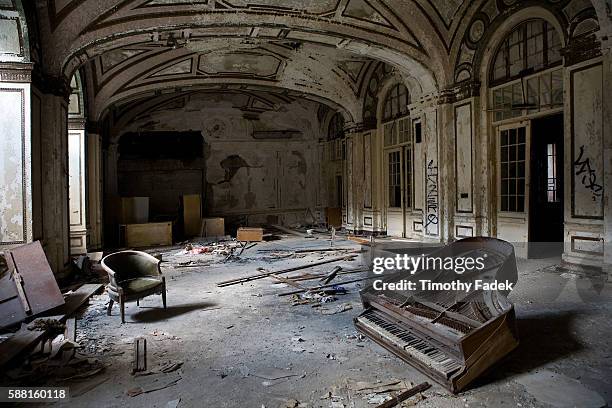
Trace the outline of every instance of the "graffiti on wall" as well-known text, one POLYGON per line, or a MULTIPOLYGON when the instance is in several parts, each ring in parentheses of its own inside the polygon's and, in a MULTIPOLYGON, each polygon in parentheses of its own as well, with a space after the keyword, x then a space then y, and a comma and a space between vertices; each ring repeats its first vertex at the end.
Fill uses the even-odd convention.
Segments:
POLYGON ((439 223, 439 199, 438 176, 438 167, 433 159, 427 162, 426 175, 426 201, 425 224, 425 232, 429 235, 438 235, 439 231, 438 225, 439 223))
POLYGON ((580 148, 579 154, 574 164, 576 170, 575 175, 579 177, 582 185, 591 192, 593 201, 595 201, 602 196, 603 190, 603 186, 598 183, 596 170, 592 167, 590 158, 585 157, 584 150, 585 146, 583 144, 580 148))

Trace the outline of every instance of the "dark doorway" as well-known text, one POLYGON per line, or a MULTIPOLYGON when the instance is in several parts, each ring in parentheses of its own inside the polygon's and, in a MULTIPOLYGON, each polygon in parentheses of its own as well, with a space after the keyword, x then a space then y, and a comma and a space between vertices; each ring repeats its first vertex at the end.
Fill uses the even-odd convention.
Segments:
POLYGON ((529 211, 529 258, 539 258, 558 255, 563 251, 564 217, 563 164, 564 155, 563 151, 564 143, 563 114, 558 114, 531 121, 530 188, 529 211))

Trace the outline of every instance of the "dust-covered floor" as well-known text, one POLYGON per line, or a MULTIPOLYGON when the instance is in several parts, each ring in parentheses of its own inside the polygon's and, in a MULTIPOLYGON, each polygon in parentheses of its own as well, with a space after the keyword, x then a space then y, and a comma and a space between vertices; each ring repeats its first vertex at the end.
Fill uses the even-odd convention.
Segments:
MULTIPOLYGON (((256 267, 277 270, 339 256, 333 252, 285 256, 260 250, 275 248, 297 248, 330 246, 328 240, 291 237, 259 245, 246 251, 241 258, 222 263, 223 254, 182 255, 182 248, 164 250, 162 268, 167 280, 168 309, 163 311, 160 296, 152 296, 126 306, 126 324, 120 324, 118 305, 114 307, 112 316, 106 316, 107 298, 105 294, 94 297, 78 322, 79 359, 89 369, 81 369, 75 379, 74 369, 63 367, 52 369, 45 385, 69 385, 73 399, 69 402, 52 405, 76 407, 282 407, 375 407, 391 391, 425 381, 432 382, 432 388, 405 402, 403 406, 434 407, 494 407, 601 406, 612 403, 612 354, 610 342, 612 335, 612 285, 596 278, 592 279, 554 269, 559 259, 518 262, 520 274, 516 288, 509 298, 515 303, 521 346, 467 391, 455 396, 356 331, 352 319, 362 311, 358 290, 364 283, 345 284, 348 293, 329 303, 293 305, 292 296, 278 297, 279 293, 295 289, 269 278, 223 288, 215 286, 218 281, 256 274, 256 267), (134 340, 138 336, 147 340, 147 373, 131 375, 134 340)), ((329 272, 335 264, 326 264, 304 272, 329 272)), ((355 243, 341 240, 334 244, 339 247, 358 249, 355 243)), ((358 268, 362 260, 339 263, 346 268, 358 268)), ((336 281, 354 279, 364 274, 339 276, 336 281)), ((301 282, 313 286, 318 280, 301 282)))

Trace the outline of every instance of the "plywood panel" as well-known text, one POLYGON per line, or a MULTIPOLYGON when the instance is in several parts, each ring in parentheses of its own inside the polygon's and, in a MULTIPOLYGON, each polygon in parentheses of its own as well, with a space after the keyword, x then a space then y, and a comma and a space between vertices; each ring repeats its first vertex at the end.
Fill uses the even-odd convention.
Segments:
POLYGON ((224 236, 225 234, 224 222, 224 218, 202 218, 202 236, 207 237, 224 236))
POLYGON ((162 222, 160 223, 132 224, 126 225, 126 246, 135 248, 162 245, 172 245, 172 222, 162 222))
POLYGON ((199 235, 202 221, 201 212, 201 196, 198 194, 183 195, 183 215, 184 231, 185 235, 190 237, 199 235))
POLYGON ((143 224, 148 222, 149 218, 149 197, 121 197, 121 204, 120 223, 127 224, 143 224))

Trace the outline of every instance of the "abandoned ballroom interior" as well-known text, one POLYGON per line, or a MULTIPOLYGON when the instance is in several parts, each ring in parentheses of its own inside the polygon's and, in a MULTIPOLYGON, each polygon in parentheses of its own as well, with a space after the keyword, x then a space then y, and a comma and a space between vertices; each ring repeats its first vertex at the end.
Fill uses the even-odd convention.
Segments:
MULTIPOLYGON (((130 225, 124 219, 125 198, 147 197, 143 236, 166 233, 167 247, 203 234, 204 224, 190 234, 183 218, 187 196, 197 196, 198 219, 224 219, 225 233, 235 236, 237 228, 277 225, 286 228, 331 225, 341 242, 347 234, 373 240, 447 244, 470 237, 495 237, 513 244, 521 273, 538 285, 537 268, 555 265, 580 277, 596 277, 608 295, 612 261, 612 4, 605 0, 0 0, 0 252, 39 241, 57 282, 70 282, 78 273, 74 260, 86 254, 130 247, 130 225)), ((223 267, 239 277, 251 269, 241 264, 228 264, 210 273, 205 284, 194 277, 168 282, 170 305, 172 284, 184 291, 224 279, 223 267)), ((116 325, 121 335, 137 335, 138 328, 116 325)), ((598 391, 609 404, 612 400, 609 382, 598 391)), ((240 296, 261 303, 241 287, 240 296)), ((238 406, 217 401, 209 406, 238 406)), ((117 315, 101 318, 117 324, 117 315)))

